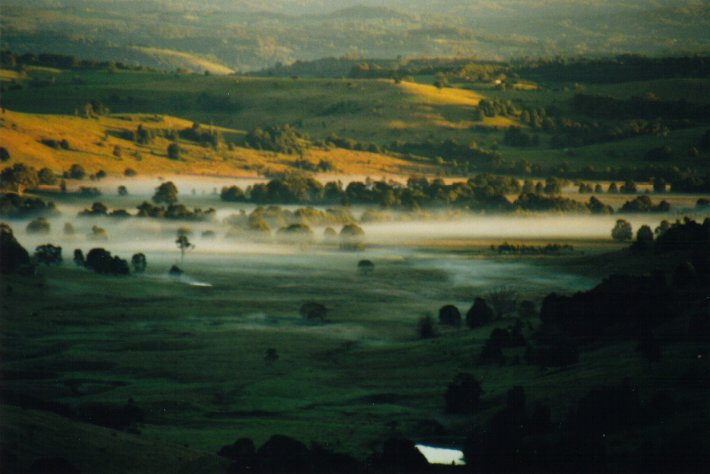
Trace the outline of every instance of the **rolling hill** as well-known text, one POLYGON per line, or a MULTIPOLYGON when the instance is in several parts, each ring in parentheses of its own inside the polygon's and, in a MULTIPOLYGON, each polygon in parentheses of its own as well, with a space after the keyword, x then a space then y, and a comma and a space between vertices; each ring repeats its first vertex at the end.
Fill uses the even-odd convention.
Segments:
POLYGON ((72 55, 89 59, 105 59, 162 68, 188 67, 202 73, 205 60, 230 70, 255 70, 281 63, 346 55, 357 57, 452 56, 495 59, 527 56, 635 54, 651 55, 707 52, 710 46, 706 32, 710 23, 705 3, 690 0, 645 2, 636 0, 583 2, 575 0, 533 1, 514 0, 500 1, 482 0, 474 2, 444 0, 433 2, 394 0, 383 1, 364 0, 329 2, 318 0, 269 2, 265 4, 251 1, 217 1, 213 2, 153 0, 82 0, 28 1, 5 0, 1 20, 2 46, 20 52, 42 51, 72 55), (200 60, 188 62, 178 52, 200 60), (152 52, 145 54, 140 48, 147 48, 152 52))

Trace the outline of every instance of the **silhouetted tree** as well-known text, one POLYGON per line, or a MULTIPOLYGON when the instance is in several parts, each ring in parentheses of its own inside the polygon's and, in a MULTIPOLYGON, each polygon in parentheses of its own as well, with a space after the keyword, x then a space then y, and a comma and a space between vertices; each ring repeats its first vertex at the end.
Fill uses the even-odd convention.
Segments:
POLYGON ((126 261, 116 256, 111 257, 111 253, 102 248, 95 248, 90 250, 86 257, 85 266, 97 273, 103 274, 124 275, 129 275, 129 267, 126 261))
POLYGON ((249 438, 241 438, 236 440, 233 444, 223 446, 218 453, 218 454, 235 462, 233 471, 238 472, 251 472, 255 470, 256 466, 256 449, 253 441, 249 438))
POLYGON ((480 404, 480 398, 482 394, 482 389, 479 381, 474 378, 471 374, 465 373, 459 373, 448 386, 444 396, 446 404, 446 410, 450 413, 471 413, 475 411, 480 404))
POLYGON ((180 250, 181 254, 181 261, 184 261, 184 256, 186 251, 195 247, 188 239, 187 235, 183 234, 178 236, 175 242, 180 250))
POLYGON ((622 242, 631 240, 633 236, 631 224, 627 221, 622 219, 617 220, 615 225, 611 232, 612 238, 617 241, 622 242))
POLYGON ((132 256, 131 261, 133 268, 134 273, 144 273, 147 266, 146 256, 142 253, 137 253, 132 256))
POLYGON ((478 297, 474 299, 474 303, 468 311, 466 315, 466 323, 471 328, 476 328, 486 324, 494 319, 494 315, 493 311, 483 298, 478 297))
POLYGON ((62 263, 62 248, 51 244, 44 244, 46 245, 41 245, 36 248, 34 255, 35 260, 39 263, 43 263, 48 266, 51 265, 58 265, 62 263))
POLYGON ((76 266, 84 267, 86 264, 85 257, 82 250, 80 249, 75 249, 74 252, 73 260, 76 266))
POLYGON ((649 250, 653 247, 654 233, 648 225, 643 225, 638 229, 635 242, 632 244, 631 249, 637 252, 644 252, 649 250))
POLYGON ((462 322, 462 318, 460 312, 456 306, 452 305, 445 305, 439 309, 439 324, 446 325, 456 327, 460 327, 462 322))

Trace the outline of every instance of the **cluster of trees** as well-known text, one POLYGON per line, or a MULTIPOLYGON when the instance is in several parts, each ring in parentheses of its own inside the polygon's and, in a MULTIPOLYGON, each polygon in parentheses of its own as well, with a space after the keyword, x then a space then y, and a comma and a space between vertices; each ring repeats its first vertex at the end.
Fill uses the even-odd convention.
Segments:
MULTIPOLYGON (((323 185, 312 177, 296 174, 291 174, 273 179, 267 183, 258 183, 244 190, 236 186, 224 187, 220 195, 222 200, 232 202, 277 203, 350 204, 375 204, 385 208, 413 210, 429 207, 454 206, 478 210, 510 211, 515 210, 535 211, 588 212, 599 214, 614 213, 613 208, 592 195, 587 203, 557 196, 568 182, 558 177, 551 177, 544 181, 525 180, 522 184, 515 178, 486 174, 479 174, 465 182, 446 183, 440 178, 430 180, 419 177, 411 177, 405 185, 391 181, 353 181, 344 188, 340 182, 329 182, 323 185), (518 193, 517 199, 511 203, 505 196, 518 193)), ((648 196, 640 196, 622 205, 621 212, 667 212, 671 207, 666 200, 654 205, 648 196)), ((607 191, 611 193, 620 192, 630 194, 637 192, 637 187, 633 180, 627 180, 619 186, 612 182, 607 191)), ((659 187, 665 190, 665 182, 659 187)))
POLYGON ((706 56, 647 57, 647 56, 626 54, 610 58, 591 59, 587 58, 570 58, 560 57, 521 61, 515 64, 515 69, 519 74, 528 75, 552 82, 607 83, 615 83, 665 78, 688 77, 706 78, 710 72, 706 56))
POLYGON ((310 207, 292 210, 272 205, 266 207, 258 205, 249 215, 245 211, 226 217, 225 222, 231 226, 259 232, 270 232, 271 228, 283 228, 293 224, 298 224, 306 226, 327 226, 355 224, 355 219, 347 209, 330 209, 322 210, 310 207))
POLYGON ((47 216, 58 215, 59 213, 54 202, 48 202, 38 197, 24 196, 12 192, 8 193, 0 194, 0 216, 15 218, 41 216, 47 216))
POLYGON ((228 471, 237 472, 274 473, 278 472, 319 473, 360 473, 364 472, 401 473, 421 473, 430 472, 431 468, 426 459, 417 449, 412 441, 399 437, 392 437, 385 440, 381 448, 375 451, 363 461, 348 455, 332 451, 328 448, 315 443, 309 447, 297 440, 283 435, 272 435, 258 450, 251 438, 239 438, 233 443, 222 447, 217 454, 233 462, 228 471))
POLYGON ((543 246, 523 245, 521 244, 517 245, 504 242, 503 244, 497 245, 491 245, 491 250, 501 254, 530 254, 534 255, 538 254, 547 255, 554 255, 564 253, 569 253, 574 252, 574 247, 568 244, 548 244, 543 246))
MULTIPOLYGON (((688 262, 679 264, 669 279, 662 271, 646 276, 615 275, 605 279, 596 287, 589 291, 577 293, 572 296, 548 295, 543 302, 540 314, 544 331, 560 330, 578 344, 585 344, 598 339, 617 340, 621 337, 634 338, 651 332, 662 323, 669 321, 678 315, 702 306, 706 288, 710 281, 710 266, 707 255, 696 254, 688 262)), ((669 241, 661 236, 652 248, 664 250, 664 243, 669 241)))
POLYGON ((619 210, 619 213, 643 213, 656 212, 658 213, 669 212, 671 208, 670 204, 665 200, 660 201, 659 203, 654 205, 650 197, 645 195, 641 195, 631 200, 625 202, 619 210))
POLYGON ((691 103, 684 101, 663 101, 653 94, 648 94, 641 96, 633 96, 628 99, 618 99, 607 96, 590 95, 578 93, 572 98, 572 105, 577 112, 594 117, 611 119, 628 118, 639 118, 654 119, 660 117, 675 119, 706 119, 710 114, 710 106, 691 103))
POLYGON ((27 53, 19 54, 6 49, 0 50, 0 63, 3 68, 8 68, 13 69, 25 66, 38 66, 63 69, 93 69, 106 68, 122 70, 142 70, 144 67, 130 65, 120 62, 80 59, 70 55, 66 55, 47 53, 27 53))
POLYGON ((301 155, 309 148, 310 142, 309 138, 299 132, 291 125, 286 124, 278 126, 270 126, 263 128, 258 127, 250 131, 244 139, 244 145, 253 149, 270 151, 287 154, 294 154, 301 155))
POLYGON ((223 200, 265 203, 362 204, 378 204, 384 207, 416 209, 426 205, 438 205, 455 204, 479 208, 500 209, 510 208, 510 204, 505 198, 503 194, 520 191, 520 184, 517 180, 503 176, 479 175, 462 183, 445 184, 441 179, 429 180, 425 178, 410 178, 405 186, 392 181, 353 181, 344 188, 340 182, 329 182, 323 185, 316 180, 306 176, 292 174, 281 178, 276 178, 266 183, 259 183, 243 191, 237 187, 223 188, 221 195, 223 200))
POLYGON ((675 413, 675 404, 672 397, 662 392, 643 394, 629 379, 618 383, 611 383, 605 387, 590 390, 580 398, 570 411, 558 420, 553 420, 551 408, 542 402, 529 403, 523 386, 512 387, 506 394, 504 407, 492 415, 483 426, 473 426, 466 439, 463 450, 467 469, 471 472, 565 472, 583 469, 595 472, 615 470, 634 472, 647 471, 659 472, 672 471, 691 472, 702 469, 708 461, 707 453, 703 452, 701 438, 696 435, 682 435, 673 440, 674 436, 648 437, 631 456, 621 457, 612 451, 610 439, 615 435, 644 429, 660 420, 664 422, 675 413))
POLYGON ((222 134, 212 127, 206 129, 196 122, 195 121, 191 127, 183 129, 178 132, 180 138, 192 141, 197 142, 204 146, 210 146, 216 149, 223 140, 222 134))

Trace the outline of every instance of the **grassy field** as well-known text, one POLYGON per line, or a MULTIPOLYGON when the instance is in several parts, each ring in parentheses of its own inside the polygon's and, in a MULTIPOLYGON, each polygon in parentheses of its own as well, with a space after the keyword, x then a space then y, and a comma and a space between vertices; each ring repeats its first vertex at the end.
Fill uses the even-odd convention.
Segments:
MULTIPOLYGON (((445 414, 442 392, 456 373, 463 371, 475 373, 484 386, 484 407, 474 418, 480 422, 491 416, 512 385, 523 385, 531 401, 542 401, 553 407, 553 419, 563 417, 576 399, 592 387, 632 377, 643 390, 665 386, 676 366, 695 353, 690 345, 669 348, 661 364, 650 365, 626 342, 587 351, 574 369, 542 371, 530 365, 481 365, 476 358, 492 328, 512 324, 505 320, 477 330, 438 328, 439 336, 421 341, 416 335, 416 320, 450 302, 465 312, 474 297, 504 284, 537 302, 549 291, 565 292, 592 287, 597 277, 567 273, 563 267, 584 269, 584 260, 616 246, 606 243, 586 256, 535 258, 500 258, 487 254, 483 246, 469 246, 465 251, 419 243, 410 246, 376 245, 360 255, 315 248, 307 252, 285 247, 262 247, 239 243, 211 245, 197 238, 197 247, 181 262, 163 228, 159 244, 122 238, 114 230, 106 247, 127 258, 131 248, 148 251, 148 273, 126 277, 99 276, 66 262, 62 267, 42 267, 38 278, 2 277, 2 368, 5 390, 63 404, 75 410, 92 403, 119 405, 132 398, 147 416, 139 426, 140 434, 120 433, 55 416, 3 407, 3 435, 22 440, 34 435, 36 441, 18 451, 22 466, 41 454, 64 455, 83 470, 104 467, 100 454, 111 438, 110 454, 121 460, 106 471, 119 471, 127 465, 142 470, 170 471, 194 462, 218 463, 210 454, 239 437, 250 436, 258 445, 277 432, 364 458, 390 433, 399 432, 419 441, 456 447, 472 418, 445 414), (329 310, 326 324, 304 323, 297 309, 308 300, 323 302, 329 310), (358 275, 355 263, 364 256, 377 264, 373 276, 358 275), (167 277, 166 269, 176 261, 186 272, 180 279, 167 277), (79 453, 60 437, 87 437, 79 453), (278 350, 278 361, 266 362, 263 355, 269 347, 278 350), (129 460, 128 452, 140 453, 129 460)), ((82 240, 55 237, 67 249, 92 245, 82 240)), ((30 248, 44 237, 26 236, 16 224, 18 238, 30 248)), ((705 403, 694 395, 682 399, 690 410, 705 403)))
MULTIPOLYGON (((325 138, 332 133, 358 140, 366 144, 373 143, 387 146, 397 140, 419 142, 434 138, 438 140, 454 139, 461 143, 475 142, 484 147, 498 148, 505 159, 524 159, 545 165, 566 164, 575 167, 590 165, 595 167, 644 165, 643 154, 654 146, 669 145, 674 149, 674 164, 704 168, 710 163, 705 155, 693 158, 687 156, 687 149, 697 144, 705 126, 671 131, 668 136, 645 136, 575 148, 571 151, 548 148, 549 135, 541 133, 542 146, 518 148, 502 146, 504 129, 520 123, 509 117, 487 117, 481 122, 472 121, 472 110, 482 98, 509 100, 531 107, 554 107, 573 117, 569 102, 575 92, 572 88, 545 87, 541 90, 497 90, 484 85, 466 85, 462 88, 437 88, 431 85, 405 81, 397 84, 389 80, 259 78, 238 76, 181 75, 165 73, 89 70, 43 73, 54 77, 53 82, 40 85, 25 84, 22 89, 5 91, 4 104, 8 109, 27 113, 72 115, 91 99, 101 100, 114 113, 168 115, 234 130, 248 131, 257 126, 289 123, 314 138, 325 138)), ((653 92, 663 99, 694 101, 707 86, 707 81, 678 79, 627 84, 585 86, 584 92, 626 98, 641 92, 653 92)), ((377 157, 382 164, 382 172, 389 172, 387 158, 377 157)))
MULTIPOLYGON (((126 168, 134 169, 143 175, 187 174, 223 176, 255 176, 292 169, 295 162, 302 159, 316 165, 323 159, 330 163, 334 173, 352 175, 396 175, 433 172, 431 166, 422 160, 418 162, 375 153, 338 149, 329 150, 313 149, 305 152, 303 157, 236 147, 229 148, 222 143, 218 148, 201 146, 193 142, 180 140, 181 154, 179 161, 167 158, 167 148, 171 141, 158 136, 145 146, 123 138, 125 132, 134 132, 139 125, 149 130, 164 131, 177 131, 191 127, 193 122, 169 116, 148 114, 117 114, 89 119, 74 116, 20 113, 7 111, 0 115, 0 140, 9 152, 13 160, 38 168, 47 167, 59 174, 74 164, 81 164, 89 174, 102 170, 112 175, 122 175, 126 168), (42 143, 42 140, 67 141, 70 149, 54 148, 42 143), (120 157, 113 154, 116 146, 121 148, 120 157)), ((211 129, 220 133, 228 140, 240 137, 245 132, 212 125, 211 129)))

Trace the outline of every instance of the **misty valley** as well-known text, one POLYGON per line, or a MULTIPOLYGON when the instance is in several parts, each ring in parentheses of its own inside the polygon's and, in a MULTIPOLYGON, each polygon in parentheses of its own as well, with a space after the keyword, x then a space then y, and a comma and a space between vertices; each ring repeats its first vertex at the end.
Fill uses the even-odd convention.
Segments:
MULTIPOLYGON (((259 445, 271 439, 274 432, 358 459, 387 463, 375 453, 381 440, 406 432, 431 459, 444 452, 446 463, 462 464, 464 440, 459 434, 475 404, 483 413, 496 411, 494 401, 525 379, 525 395, 548 409, 548 423, 572 410, 586 388, 568 386, 576 370, 624 381, 631 369, 644 385, 633 390, 656 390, 656 369, 667 370, 694 350, 693 344, 669 343, 662 362, 651 364, 630 338, 598 347, 577 346, 570 337, 556 340, 538 317, 550 294, 570 294, 595 288, 606 274, 610 250, 620 267, 637 268, 648 255, 647 250, 626 255, 628 244, 611 238, 618 216, 569 213, 490 213, 436 209, 386 213, 363 205, 320 207, 229 202, 224 192, 234 186, 248 190, 265 181, 214 178, 165 181, 138 177, 97 181, 96 196, 85 197, 72 182, 67 193, 44 193, 41 199, 55 200, 47 217, 13 219, 2 238, 16 240, 44 264, 3 284, 3 394, 11 402, 5 413, 25 424, 25 409, 45 410, 54 416, 101 427, 86 433, 98 447, 111 442, 116 430, 165 443, 160 459, 175 466, 221 465, 203 454, 226 449, 236 434, 259 445), (204 210, 190 219, 139 215, 148 202, 160 201, 160 190, 173 186, 185 208, 204 210), (459 378, 475 371, 482 401, 463 388, 463 409, 448 399, 459 378), (108 267, 90 266, 92 248, 110 251, 108 267), (572 343, 572 357, 544 355, 545 348, 572 343), (38 252, 49 243, 62 254, 48 257, 38 252), (125 259, 125 272, 110 265, 112 258, 125 259), (349 225, 360 230, 352 235, 343 232, 349 225), (292 236, 284 230, 300 225, 292 236)), ((623 215, 632 228, 656 228, 684 214, 702 219, 693 198, 674 197, 676 212, 623 215)), ((125 449, 152 449, 127 439, 125 449)), ((258 463, 256 450, 248 462, 242 453, 234 462, 258 463)), ((664 264, 671 278, 675 257, 664 264)), ((51 434, 41 434, 43 442, 56 442, 51 434)), ((701 402, 691 395, 687 403, 701 402)))
POLYGON ((526 473, 530 472, 699 473, 710 467, 710 68, 707 3, 693 0, 624 1, 282 0, 276 2, 169 0, 0 0, 0 473, 526 473))

